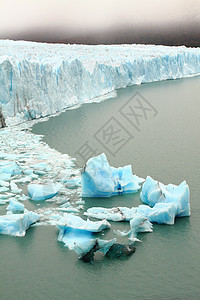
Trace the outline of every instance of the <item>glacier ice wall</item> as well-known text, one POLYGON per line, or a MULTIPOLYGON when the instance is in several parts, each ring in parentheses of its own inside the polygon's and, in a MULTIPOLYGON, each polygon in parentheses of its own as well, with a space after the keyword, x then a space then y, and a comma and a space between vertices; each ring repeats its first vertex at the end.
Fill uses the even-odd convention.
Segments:
POLYGON ((173 47, 149 45, 100 45, 96 46, 78 45, 68 45, 37 43, 32 42, 0 40, 0 106, 7 125, 20 123, 26 120, 50 115, 59 112, 68 107, 79 104, 117 89, 136 84, 185 77, 200 73, 200 48, 173 47))

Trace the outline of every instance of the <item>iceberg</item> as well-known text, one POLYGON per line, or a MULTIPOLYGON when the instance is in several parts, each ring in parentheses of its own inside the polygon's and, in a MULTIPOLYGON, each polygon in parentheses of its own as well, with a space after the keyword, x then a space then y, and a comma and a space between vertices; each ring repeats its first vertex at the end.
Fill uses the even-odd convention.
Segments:
POLYGON ((69 214, 64 214, 64 217, 60 219, 57 225, 59 231, 58 240, 64 243, 70 250, 74 250, 78 255, 82 259, 86 262, 86 261, 90 261, 94 258, 94 253, 99 250, 105 254, 116 241, 115 239, 109 241, 105 241, 95 238, 94 234, 102 231, 103 230, 111 227, 109 223, 105 220, 101 221, 93 222, 89 220, 86 221, 79 217, 69 214))
POLYGON ((29 184, 28 187, 28 192, 30 196, 33 201, 40 201, 44 200, 49 199, 55 196, 61 188, 63 186, 60 184, 29 184))
POLYGON ((110 197, 116 195, 126 194, 131 193, 136 193, 141 187, 140 185, 143 180, 135 175, 133 177, 131 165, 128 165, 123 167, 115 168, 110 166, 105 154, 103 153, 95 157, 89 159, 84 167, 81 178, 82 188, 82 197, 110 197))
POLYGON ((64 109, 75 105, 80 104, 118 89, 133 85, 144 83, 185 77, 200 73, 200 49, 196 48, 159 46, 153 45, 96 45, 98 46, 78 45, 50 44, 20 41, 0 40, 0 105, 1 109, 0 122, 1 126, 20 123, 27 120, 51 115, 60 112, 64 109))
POLYGON ((126 207, 115 207, 111 208, 95 207, 89 208, 84 214, 84 215, 98 219, 105 219, 111 221, 129 221, 135 217, 136 215, 140 214, 147 218, 150 222, 154 223, 163 224, 173 225, 174 223, 175 218, 177 210, 175 204, 171 203, 158 203, 152 208, 147 205, 140 205, 137 207, 128 208, 126 207))
POLYGON ((149 176, 147 176, 146 180, 142 187, 142 192, 141 190, 140 196, 141 200, 146 204, 147 204, 152 207, 154 207, 156 203, 173 203, 176 207, 176 216, 179 217, 190 216, 191 212, 190 211, 190 204, 189 197, 190 199, 189 187, 186 182, 187 181, 184 181, 178 186, 171 184, 165 185, 157 181, 156 181, 149 176))
POLYGON ((36 213, 29 211, 25 212, 27 213, 21 214, 1 215, 0 218, 0 234, 4 234, 8 235, 21 237, 25 236, 26 231, 30 226, 31 225, 36 222, 40 219, 40 216, 36 213))
POLYGON ((23 212, 24 210, 24 205, 15 199, 10 199, 9 204, 7 208, 8 211, 17 212, 23 212))
POLYGON ((81 218, 81 217, 70 214, 65 213, 63 218, 60 219, 58 226, 61 232, 59 233, 65 232, 66 227, 67 228, 70 228, 87 231, 88 232, 96 232, 94 233, 100 232, 105 229, 108 228, 112 227, 111 226, 108 221, 104 220, 95 222, 89 220, 89 219, 86 221, 81 218))
POLYGON ((137 212, 148 218, 150 222, 155 223, 162 224, 173 225, 175 220, 175 218, 177 211, 175 204, 171 203, 156 203, 154 207, 152 208, 147 205, 141 205, 137 208, 137 212))

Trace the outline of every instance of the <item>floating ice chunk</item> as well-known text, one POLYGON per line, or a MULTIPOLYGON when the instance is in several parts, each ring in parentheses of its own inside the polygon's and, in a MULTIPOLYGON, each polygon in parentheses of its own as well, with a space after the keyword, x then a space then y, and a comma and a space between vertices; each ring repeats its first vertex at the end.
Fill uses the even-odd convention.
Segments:
POLYGON ((136 176, 132 174, 132 169, 130 165, 122 167, 116 168, 110 166, 107 159, 105 154, 103 152, 102 154, 92 158, 90 158, 86 164, 82 173, 82 197, 108 197, 121 194, 133 193, 137 192, 140 188, 139 182, 142 180, 136 176))
POLYGON ((154 180, 149 176, 146 179, 145 183, 143 184, 142 189, 140 196, 141 200, 152 207, 157 203, 173 203, 176 207, 177 209, 176 216, 181 217, 186 216, 190 216, 191 212, 190 211, 189 192, 189 188, 185 181, 184 181, 178 186, 172 184, 166 185, 165 185, 154 180))
POLYGON ((176 205, 172 203, 156 203, 154 207, 152 208, 147 205, 140 205, 137 210, 137 212, 142 214, 142 215, 146 217, 153 223, 155 222, 159 224, 164 224, 173 225, 174 223, 175 218, 177 210, 176 205))
POLYGON ((13 236, 21 236, 19 237, 25 236, 26 231, 30 226, 32 224, 36 222, 40 219, 40 216, 33 212, 29 211, 23 214, 18 214, 4 215, 0 216, 0 234, 7 234, 13 236))
POLYGON ((63 178, 62 178, 61 182, 64 183, 65 183, 65 185, 69 188, 74 189, 72 188, 76 188, 80 186, 81 186, 81 181, 79 177, 77 178, 78 177, 74 177, 68 178, 70 177, 65 177, 63 178))
POLYGON ((11 192, 15 194, 18 194, 22 192, 22 190, 18 188, 16 184, 15 184, 12 180, 10 184, 11 190, 11 192))
POLYGON ((82 217, 72 215, 70 214, 64 214, 64 216, 60 221, 59 225, 58 225, 60 229, 68 227, 81 230, 93 232, 99 232, 107 228, 110 228, 111 226, 108 221, 104 220, 95 222, 89 220, 89 219, 86 221, 81 218, 82 217))
POLYGON ((0 180, 6 181, 10 181, 11 177, 11 175, 9 174, 4 173, 0 174, 0 180))
POLYGON ((9 174, 13 176, 14 175, 20 175, 22 173, 21 168, 18 166, 19 165, 11 161, 2 161, 4 162, 0 162, 0 174, 4 173, 9 174))
POLYGON ((107 228, 110 228, 110 224, 106 220, 95 222, 88 220, 86 221, 79 217, 69 214, 64 214, 64 217, 60 219, 57 225, 59 229, 58 241, 62 241, 65 245, 67 247, 71 250, 73 250, 78 254, 80 258, 87 254, 93 257, 94 252, 100 249, 105 253, 108 251, 112 244, 116 242, 116 238, 110 241, 103 241, 94 238, 94 233, 97 233, 107 228), (93 247, 98 244, 98 246, 93 249, 92 253, 89 253, 93 247))
POLYGON ((60 184, 50 184, 46 185, 38 184, 29 184, 28 187, 28 192, 33 201, 37 201, 49 199, 55 196, 62 187, 62 185, 60 184))
POLYGON ((116 234, 123 236, 129 236, 129 238, 132 242, 139 241, 137 238, 137 233, 142 232, 151 232, 153 231, 152 228, 153 225, 152 224, 147 218, 140 214, 138 214, 134 216, 134 218, 130 220, 130 229, 128 232, 124 232, 119 230, 116 231, 116 234))
POLYGON ((67 207, 60 207, 56 209, 59 211, 61 211, 69 213, 78 213, 79 211, 79 209, 71 206, 67 207))
POLYGON ((5 192, 9 191, 9 188, 7 187, 0 187, 0 192, 5 192))
POLYGON ((9 183, 7 181, 1 180, 0 181, 0 186, 3 187, 9 187, 9 183))
POLYGON ((112 221, 129 221, 136 215, 137 211, 137 209, 133 207, 134 208, 121 207, 107 208, 97 207, 93 207, 86 210, 88 211, 84 213, 84 215, 95 218, 100 219, 106 219, 112 221))
POLYGON ((1 200, 0 198, 0 205, 5 205, 6 203, 6 201, 5 200, 1 200))
POLYGON ((24 205, 16 200, 17 199, 10 199, 10 203, 7 208, 8 211, 17 212, 23 212, 24 210, 24 205))

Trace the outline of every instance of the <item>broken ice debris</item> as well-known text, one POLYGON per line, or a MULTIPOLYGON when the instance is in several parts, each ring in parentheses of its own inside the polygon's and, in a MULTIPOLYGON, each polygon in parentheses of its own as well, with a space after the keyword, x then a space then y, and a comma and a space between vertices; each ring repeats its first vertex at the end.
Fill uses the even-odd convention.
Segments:
POLYGON ((176 207, 176 217, 190 216, 191 212, 190 211, 189 192, 189 188, 186 182, 187 181, 184 181, 178 186, 171 184, 165 185, 157 181, 156 181, 149 176, 146 179, 145 183, 143 184, 142 189, 140 196, 141 200, 152 207, 154 207, 156 203, 170 203, 175 205, 176 207))
POLYGON ((7 208, 8 211, 17 212, 23 212, 24 210, 24 205, 16 200, 17 199, 10 199, 9 203, 10 202, 7 208))
POLYGON ((22 174, 21 168, 15 163, 11 161, 1 161, 0 164, 0 174, 7 173, 5 174, 10 174, 11 176, 15 175, 19 175, 22 174))
POLYGON ((95 247, 96 250, 91 252, 94 252, 100 249, 105 254, 114 243, 116 243, 116 239, 108 241, 98 240, 100 239, 95 239, 94 234, 99 232, 107 228, 110 228, 110 224, 105 220, 101 221, 93 222, 89 220, 86 221, 79 217, 69 214, 64 214, 64 217, 60 219, 57 225, 59 229, 58 241, 62 241, 70 250, 74 250, 78 255, 81 259, 85 255, 89 253, 94 246, 98 244, 98 247, 95 247))
POLYGON ((81 217, 70 214, 65 213, 63 218, 60 219, 58 226, 60 230, 65 231, 66 228, 70 228, 87 231, 90 232, 100 232, 105 229, 108 228, 112 227, 111 226, 109 222, 105 220, 99 221, 94 222, 87 219, 87 221, 83 220, 81 217))
POLYGON ((132 174, 132 170, 131 165, 128 165, 123 167, 115 168, 110 166, 107 159, 105 154, 103 153, 95 157, 89 159, 86 164, 82 173, 82 197, 110 197, 116 195, 131 193, 136 193, 141 187, 140 185, 144 180, 132 174))
POLYGON ((90 208, 83 214, 89 217, 91 217, 99 219, 104 219, 112 221, 129 221, 134 217, 137 212, 137 210, 135 207, 131 208, 123 207, 105 208, 101 207, 94 207, 90 208))
POLYGON ((29 184, 28 187, 28 192, 33 201, 39 201, 49 199, 55 196, 62 187, 62 185, 60 184, 44 184, 46 185, 40 184, 29 184))
POLYGON ((122 236, 128 236, 129 238, 132 242, 139 241, 137 238, 137 233, 142 232, 150 232, 154 231, 152 229, 153 225, 152 224, 147 218, 140 214, 136 214, 133 219, 130 220, 130 229, 128 232, 124 232, 119 230, 118 229, 115 233, 122 236))
POLYGON ((13 236, 18 236, 20 237, 25 236, 26 231, 30 226, 31 225, 36 222, 40 219, 40 216, 34 212, 28 211, 26 213, 22 214, 18 214, 4 215, 0 216, 0 234, 5 234, 13 236))
POLYGON ((98 219, 105 219, 111 221, 129 221, 134 218, 136 214, 140 214, 147 218, 150 222, 154 223, 155 222, 159 224, 164 224, 173 225, 177 210, 175 205, 172 203, 158 203, 152 208, 147 205, 140 205, 137 207, 128 208, 126 207, 116 207, 112 208, 94 207, 88 209, 84 214, 84 215, 98 219))

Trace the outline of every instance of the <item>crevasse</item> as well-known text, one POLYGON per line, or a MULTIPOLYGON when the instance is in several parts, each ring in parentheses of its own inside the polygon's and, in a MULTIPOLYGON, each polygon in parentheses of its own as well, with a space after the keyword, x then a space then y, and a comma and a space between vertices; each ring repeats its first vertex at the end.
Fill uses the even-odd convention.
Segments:
POLYGON ((186 77, 200 73, 200 48, 173 47, 149 45, 99 45, 95 46, 50 44, 20 41, 0 40, 0 106, 7 125, 20 123, 27 120, 50 115, 61 111, 66 108, 82 103, 110 92, 114 90, 128 86, 149 82, 186 77))

